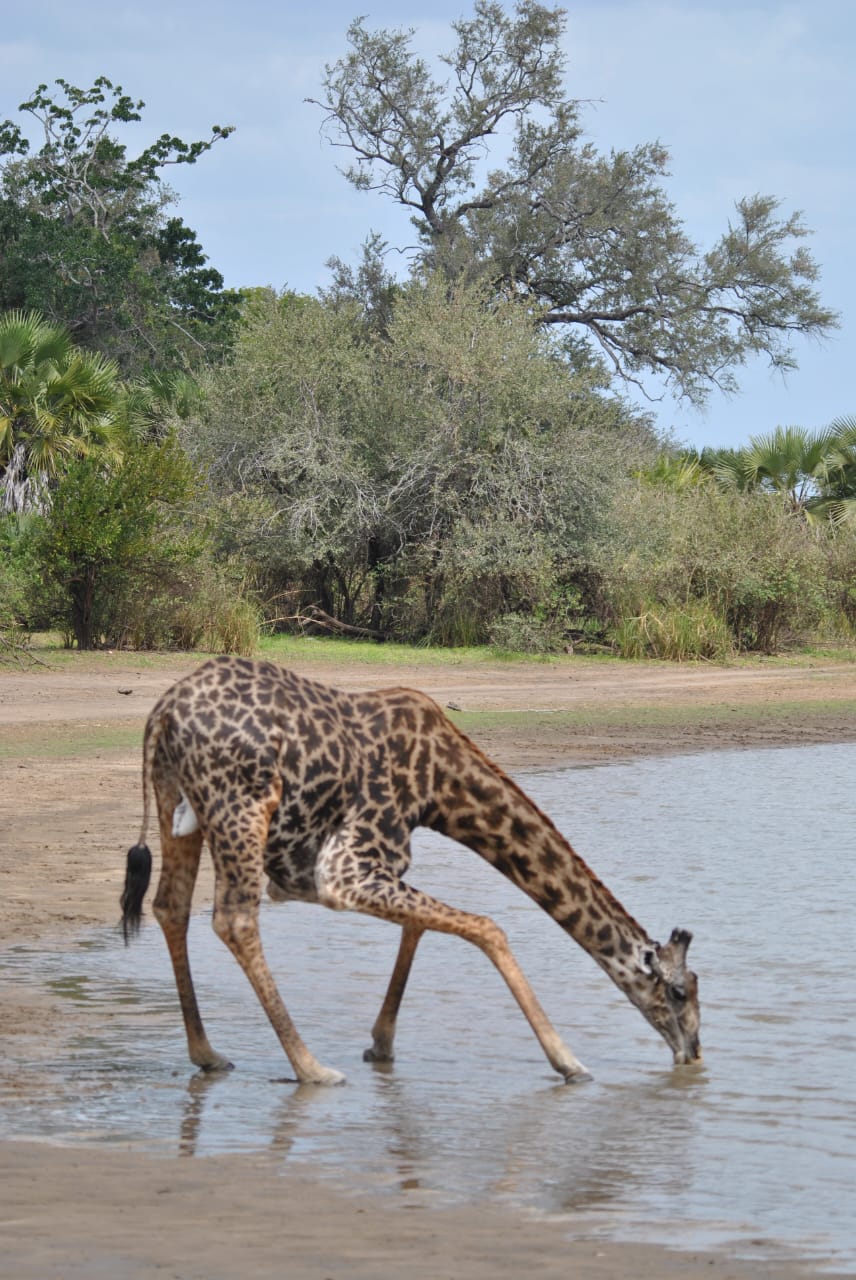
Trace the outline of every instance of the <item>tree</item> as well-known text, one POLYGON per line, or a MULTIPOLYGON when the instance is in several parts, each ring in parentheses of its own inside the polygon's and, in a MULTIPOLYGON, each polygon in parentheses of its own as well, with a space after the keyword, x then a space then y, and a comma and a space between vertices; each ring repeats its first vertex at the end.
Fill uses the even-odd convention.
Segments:
POLYGON ((49 324, 34 313, 11 311, 0 317, 0 485, 3 510, 21 511, 38 504, 43 496, 43 485, 56 476, 66 462, 74 457, 115 455, 118 445, 114 419, 120 392, 117 367, 100 355, 75 348, 66 330, 49 324))
POLYGON ((522 0, 510 16, 495 0, 476 0, 473 18, 452 24, 458 43, 443 59, 450 77, 441 83, 411 48, 412 31, 368 31, 360 18, 349 27, 350 53, 325 69, 323 107, 327 137, 355 155, 344 176, 360 190, 378 190, 411 211, 420 242, 415 267, 438 269, 450 278, 479 277, 498 291, 520 293, 534 302, 539 322, 558 328, 576 365, 594 361, 608 375, 645 387, 652 377, 689 401, 702 403, 713 388, 737 389, 737 371, 749 357, 764 355, 776 369, 794 368, 793 337, 824 334, 837 324, 836 314, 821 305, 815 286, 818 268, 802 242, 808 233, 799 214, 781 217, 777 199, 758 195, 737 201, 737 216, 714 247, 704 254, 688 237, 662 186, 670 157, 658 142, 603 156, 582 140, 578 104, 564 93, 564 10, 522 0), (512 136, 506 164, 483 174, 486 150, 498 136, 512 136))
POLYGON ((836 524, 856 521, 856 421, 851 416, 833 420, 828 427, 813 431, 798 426, 778 427, 771 433, 750 437, 749 444, 738 450, 705 451, 700 457, 700 464, 713 475, 722 489, 745 491, 759 490, 779 494, 789 511, 804 516, 811 524, 829 520, 836 524))
POLYGON ((740 453, 743 472, 749 488, 758 488, 776 493, 782 496, 789 510, 804 514, 812 498, 817 496, 820 483, 826 472, 828 456, 833 436, 827 431, 814 432, 795 426, 779 427, 770 433, 751 437, 749 443, 740 453))
POLYGON ((214 125, 209 139, 188 143, 166 133, 132 157, 118 135, 141 120, 142 101, 134 101, 103 75, 83 91, 60 78, 56 98, 42 84, 20 109, 40 124, 44 142, 34 154, 20 127, 8 119, 0 129, 0 249, 0 307, 34 309, 69 327, 76 342, 116 358, 125 374, 136 374, 149 364, 172 366, 197 363, 201 354, 227 343, 237 316, 238 295, 224 288, 221 274, 209 266, 194 232, 178 218, 166 216, 175 196, 161 178, 165 168, 195 162, 233 129, 214 125))
POLYGON ((204 403, 188 418, 184 439, 214 490, 221 554, 241 553, 256 564, 270 592, 287 593, 294 605, 276 609, 290 616, 311 603, 342 622, 396 638, 434 637, 451 643, 487 639, 494 623, 505 614, 531 614, 561 594, 572 577, 613 475, 635 460, 635 432, 645 439, 648 427, 557 357, 549 332, 532 327, 529 307, 514 297, 489 306, 485 286, 435 276, 399 288, 380 332, 367 324, 364 304, 344 295, 319 299, 260 292, 249 299, 233 358, 207 376, 204 403), (613 440, 621 436, 621 459, 616 463, 613 440))
POLYGON ((144 442, 127 439, 121 461, 111 466, 93 456, 71 460, 52 491, 50 506, 33 518, 27 531, 28 549, 38 568, 43 582, 51 584, 57 596, 56 615, 81 649, 92 649, 103 641, 121 642, 121 624, 127 621, 127 601, 144 598, 153 581, 170 578, 177 568, 198 557, 199 548, 183 528, 181 513, 193 490, 193 471, 182 451, 171 437, 159 442, 144 442))
POLYGON ((829 446, 826 452, 821 473, 820 494, 809 503, 811 514, 816 518, 827 518, 836 524, 847 524, 856 527, 856 417, 844 416, 833 421, 826 430, 829 438, 829 446))

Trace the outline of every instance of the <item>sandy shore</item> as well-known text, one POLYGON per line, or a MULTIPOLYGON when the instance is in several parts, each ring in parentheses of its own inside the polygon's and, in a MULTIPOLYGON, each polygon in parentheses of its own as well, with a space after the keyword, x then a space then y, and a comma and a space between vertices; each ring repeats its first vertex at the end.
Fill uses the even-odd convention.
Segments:
MULTIPOLYGON (((569 1222, 543 1222, 486 1205, 455 1209, 416 1209, 389 1196, 382 1201, 338 1194, 314 1181, 311 1169, 272 1177, 260 1158, 222 1157, 194 1160, 165 1159, 107 1147, 71 1149, 17 1142, 0 1145, 0 1277, 47 1280, 92 1277, 316 1277, 334 1280, 510 1277, 697 1277, 793 1277, 817 1274, 808 1266, 735 1259, 725 1254, 676 1254, 657 1247, 576 1240, 569 1222)), ((300 664, 305 673, 350 688, 405 684, 430 692, 487 751, 512 772, 545 765, 601 762, 643 754, 856 740, 856 666, 837 663, 736 665, 728 668, 567 660, 553 664, 463 664, 453 667, 331 667, 317 660, 300 664)), ((177 658, 151 663, 129 656, 98 655, 56 670, 0 671, 0 947, 73 933, 115 921, 126 847, 135 838, 139 817, 139 742, 145 717, 156 696, 192 665, 177 658)), ((74 1005, 33 998, 0 982, 0 1023, 4 1035, 73 1035, 74 1005)), ((211 892, 205 880, 198 903, 211 892)))

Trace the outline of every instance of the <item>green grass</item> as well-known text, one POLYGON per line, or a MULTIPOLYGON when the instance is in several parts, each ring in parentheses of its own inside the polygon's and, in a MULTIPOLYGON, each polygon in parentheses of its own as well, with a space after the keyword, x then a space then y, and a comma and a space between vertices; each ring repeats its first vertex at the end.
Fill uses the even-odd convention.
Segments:
POLYGON ((547 709, 499 710, 484 710, 473 712, 448 712, 450 718, 467 734, 477 735, 480 730, 520 727, 530 732, 536 730, 569 731, 616 726, 625 726, 639 729, 690 726, 748 724, 790 718, 801 714, 815 719, 819 716, 850 714, 856 718, 856 698, 844 700, 828 699, 787 701, 774 703, 746 703, 732 707, 721 705, 650 705, 629 703, 611 707, 592 706, 552 711, 547 709))
MULTIPOLYGON (((522 664, 529 666, 567 666, 579 669, 585 666, 632 662, 658 664, 668 660, 653 658, 621 658, 615 654, 557 655, 523 654, 488 646, 445 648, 322 637, 276 635, 262 638, 257 655, 287 665, 298 662, 350 666, 383 667, 425 666, 438 668, 522 664)), ((64 647, 59 633, 39 633, 33 636, 30 651, 38 661, 22 668, 29 671, 49 670, 102 671, 135 669, 142 670, 168 669, 180 665, 190 667, 212 655, 206 652, 100 650, 83 653, 64 647)), ((754 654, 736 655, 720 665, 811 665, 815 661, 856 662, 856 646, 843 643, 818 643, 773 656, 754 654)), ((0 673, 22 670, 14 661, 0 662, 0 673)))
MULTIPOLYGON (((447 648, 320 637, 302 637, 285 635, 262 638, 259 655, 287 665, 293 660, 309 661, 313 660, 345 665, 400 666, 414 665, 444 667, 490 665, 499 662, 519 662, 536 665, 545 663, 541 655, 513 654, 486 646, 447 648)), ((567 660, 557 656, 546 660, 558 662, 567 660)))
POLYGON ((88 724, 84 722, 41 722, 33 724, 5 725, 0 743, 0 760, 20 758, 59 759, 82 755, 93 755, 127 750, 142 745, 142 726, 146 713, 141 711, 140 721, 132 723, 124 722, 117 724, 88 724))
MULTIPOLYGON (((295 661, 340 664, 344 666, 407 666, 416 665, 446 667, 495 664, 499 662, 520 662, 533 665, 569 661, 563 654, 554 657, 511 653, 484 646, 465 648, 446 648, 334 638, 279 634, 261 638, 257 655, 287 665, 295 661)), ((63 646, 59 633, 37 633, 28 648, 32 656, 52 669, 101 670, 136 668, 150 670, 202 661, 211 656, 210 652, 174 651, 98 650, 83 653, 63 646)), ((0 665, 0 670, 19 670, 15 663, 0 665)), ((38 664, 32 664, 30 669, 38 670, 38 664)))

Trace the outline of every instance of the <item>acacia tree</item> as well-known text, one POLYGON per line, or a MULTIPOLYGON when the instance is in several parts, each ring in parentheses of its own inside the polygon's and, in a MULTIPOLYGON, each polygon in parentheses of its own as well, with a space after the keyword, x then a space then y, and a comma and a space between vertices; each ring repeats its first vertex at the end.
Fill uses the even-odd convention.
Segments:
POLYGON ((713 249, 703 253, 688 237, 663 188, 669 156, 658 142, 604 155, 582 140, 578 103, 565 95, 564 10, 522 0, 510 15, 494 0, 476 0, 473 18, 452 24, 458 43, 443 59, 448 76, 440 81, 412 48, 413 30, 368 31, 360 18, 348 30, 350 53, 325 69, 323 107, 327 138, 354 154, 343 175, 359 190, 378 190, 410 210, 420 239, 415 266, 438 268, 451 277, 480 276, 497 289, 522 293, 538 303, 540 322, 559 327, 576 362, 596 360, 609 375, 643 386, 653 377, 691 402, 702 403, 713 387, 736 390, 736 372, 749 357, 763 355, 780 370, 796 366, 791 342, 796 335, 823 335, 838 322, 835 314, 821 305, 815 286, 819 270, 802 242, 808 233, 798 213, 782 217, 775 197, 755 196, 737 201, 735 218, 713 249), (497 136, 512 133, 506 162, 484 175, 484 158, 497 136))
POLYGON ((135 375, 148 365, 183 365, 227 341, 237 315, 238 295, 223 288, 223 277, 209 265, 192 229, 166 212, 176 198, 161 176, 170 167, 194 163, 233 130, 215 124, 208 139, 189 143, 166 133, 132 157, 119 136, 141 119, 142 101, 135 101, 102 75, 86 90, 60 79, 55 97, 42 84, 19 109, 40 125, 43 144, 35 151, 19 126, 7 119, 0 129, 0 308, 32 308, 70 329, 76 342, 117 358, 124 374, 135 375))
POLYGON ((614 476, 647 444, 647 425, 557 358, 548 334, 533 327, 526 304, 514 298, 490 307, 486 288, 436 277, 401 287, 380 337, 358 303, 338 294, 327 300, 261 292, 249 300, 233 358, 206 376, 204 401, 189 414, 183 438, 214 493, 219 554, 241 554, 253 563, 270 594, 288 595, 293 604, 275 610, 290 616, 310 603, 342 622, 396 638, 426 637, 461 643, 489 636, 494 622, 507 614, 530 615, 570 580, 614 476), (614 438, 621 438, 621 461, 616 463, 614 438))

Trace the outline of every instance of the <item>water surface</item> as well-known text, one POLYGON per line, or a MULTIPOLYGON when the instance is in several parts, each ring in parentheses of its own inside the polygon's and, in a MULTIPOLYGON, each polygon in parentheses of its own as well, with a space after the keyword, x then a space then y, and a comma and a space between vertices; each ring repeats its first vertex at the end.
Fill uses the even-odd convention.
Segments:
POLYGON ((342 1187, 384 1190, 420 1204, 493 1200, 565 1217, 575 1232, 698 1247, 725 1244, 754 1256, 793 1252, 856 1272, 856 1041, 852 957, 856 940, 853 884, 856 745, 698 755, 525 775, 521 781, 633 915, 658 939, 678 925, 695 931, 690 957, 700 977, 705 1068, 674 1071, 667 1047, 589 958, 547 916, 475 855, 426 832, 417 835, 411 882, 461 907, 493 915, 503 926, 536 991, 567 1043, 596 1076, 592 1084, 567 1088, 554 1074, 498 975, 480 954, 457 939, 428 935, 420 947, 402 1012, 394 1067, 370 1066, 360 1060, 397 950, 398 932, 388 924, 296 904, 264 905, 263 932, 269 959, 292 1016, 319 1059, 348 1073, 347 1087, 329 1090, 287 1084, 288 1064, 237 966, 201 914, 192 923, 190 953, 211 1042, 237 1064, 228 1076, 200 1077, 190 1068, 165 946, 155 923, 127 951, 112 930, 96 933, 58 951, 21 947, 0 956, 0 973, 53 991, 86 1011, 86 1030, 47 1059, 41 1046, 16 1037, 0 1061, 0 1135, 78 1142, 124 1142, 185 1156, 263 1150, 280 1169, 295 1161, 342 1187))

